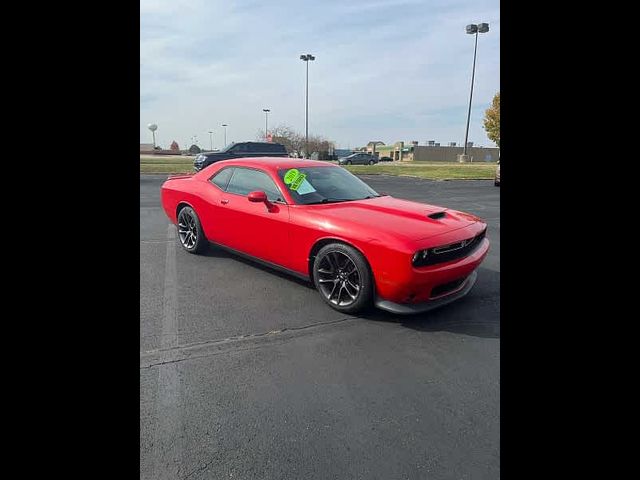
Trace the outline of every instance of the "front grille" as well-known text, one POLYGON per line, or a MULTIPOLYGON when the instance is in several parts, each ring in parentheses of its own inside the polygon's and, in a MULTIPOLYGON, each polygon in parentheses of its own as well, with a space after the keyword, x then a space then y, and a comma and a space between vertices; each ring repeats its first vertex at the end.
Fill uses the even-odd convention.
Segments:
POLYGON ((439 285, 433 288, 431 292, 431 298, 437 297, 446 294, 455 290, 461 286, 464 281, 465 281, 466 277, 454 281, 439 285))
POLYGON ((417 267, 432 265, 443 263, 466 257, 475 251, 482 242, 486 234, 486 227, 481 233, 472 238, 446 245, 430 248, 426 257, 418 259, 413 265, 417 267))

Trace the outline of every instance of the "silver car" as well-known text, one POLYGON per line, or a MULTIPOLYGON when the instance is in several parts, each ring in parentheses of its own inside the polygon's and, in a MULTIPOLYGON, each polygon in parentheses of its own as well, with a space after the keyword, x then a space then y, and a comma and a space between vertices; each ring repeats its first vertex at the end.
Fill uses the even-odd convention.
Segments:
POLYGON ((338 161, 338 165, 372 165, 378 163, 378 158, 370 154, 366 153, 355 153, 348 156, 339 158, 338 161))

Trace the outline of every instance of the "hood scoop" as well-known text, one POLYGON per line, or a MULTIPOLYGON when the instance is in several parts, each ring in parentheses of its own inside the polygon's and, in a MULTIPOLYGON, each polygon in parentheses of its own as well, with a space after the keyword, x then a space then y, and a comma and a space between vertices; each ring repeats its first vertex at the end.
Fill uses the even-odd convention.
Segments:
POLYGON ((443 218, 446 216, 446 212, 445 211, 441 211, 439 212, 435 212, 431 214, 427 215, 430 218, 435 220, 443 218))

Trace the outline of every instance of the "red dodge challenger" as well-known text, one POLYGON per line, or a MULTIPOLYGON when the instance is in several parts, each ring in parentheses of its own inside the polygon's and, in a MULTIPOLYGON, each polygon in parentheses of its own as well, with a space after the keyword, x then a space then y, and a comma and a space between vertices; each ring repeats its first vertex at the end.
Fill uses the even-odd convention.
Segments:
POLYGON ((264 157, 220 161, 195 174, 169 177, 161 189, 162 205, 170 220, 177 225, 179 241, 188 253, 201 253, 213 243, 239 254, 313 282, 325 302, 338 311, 352 314, 373 304, 379 308, 399 314, 423 312, 459 299, 468 293, 476 281, 476 269, 485 257, 489 248, 485 223, 475 216, 446 208, 399 199, 379 194, 358 178, 339 166, 319 161, 264 157))

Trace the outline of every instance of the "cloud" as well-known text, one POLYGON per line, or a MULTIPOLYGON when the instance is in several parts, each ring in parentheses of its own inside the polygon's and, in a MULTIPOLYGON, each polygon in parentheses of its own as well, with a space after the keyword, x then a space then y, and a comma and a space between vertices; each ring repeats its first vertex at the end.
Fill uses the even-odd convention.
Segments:
POLYGON ((263 107, 271 108, 270 125, 285 123, 300 131, 304 130, 305 67, 298 55, 311 52, 317 59, 309 64, 309 132, 327 136, 343 146, 359 146, 374 138, 387 142, 434 139, 441 142, 463 142, 473 54, 473 37, 464 33, 465 24, 483 21, 490 23, 491 32, 480 36, 470 136, 476 144, 491 145, 481 125, 484 111, 499 88, 499 45, 500 29, 499 2, 495 0, 379 0, 351 2, 335 1, 316 2, 287 0, 275 2, 212 0, 141 0, 140 63, 141 95, 140 141, 149 141, 148 123, 156 122, 163 147, 174 139, 182 145, 195 135, 208 147, 208 130, 214 128, 216 145, 221 147, 222 123, 228 123, 228 141, 252 140, 264 125, 263 107))

